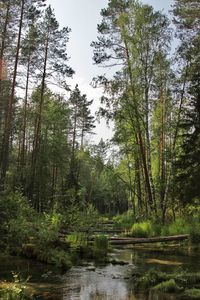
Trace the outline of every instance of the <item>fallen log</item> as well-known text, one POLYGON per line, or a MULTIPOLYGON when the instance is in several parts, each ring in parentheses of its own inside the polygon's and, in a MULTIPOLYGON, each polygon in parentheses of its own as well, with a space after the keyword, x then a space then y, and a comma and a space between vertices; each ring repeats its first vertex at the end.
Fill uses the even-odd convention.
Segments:
POLYGON ((79 229, 71 229, 67 231, 66 230, 62 230, 60 233, 60 236, 64 235, 76 233, 77 231, 83 233, 89 233, 89 232, 93 233, 97 233, 118 234, 125 232, 125 230, 117 229, 108 229, 104 228, 100 229, 101 228, 97 229, 93 228, 92 229, 88 228, 89 229, 85 228, 81 228, 79 229))
POLYGON ((189 238, 189 234, 184 234, 182 235, 167 236, 161 237, 143 238, 125 238, 113 237, 109 238, 110 244, 113 245, 122 245, 135 244, 150 243, 163 242, 180 241, 185 240, 189 238))

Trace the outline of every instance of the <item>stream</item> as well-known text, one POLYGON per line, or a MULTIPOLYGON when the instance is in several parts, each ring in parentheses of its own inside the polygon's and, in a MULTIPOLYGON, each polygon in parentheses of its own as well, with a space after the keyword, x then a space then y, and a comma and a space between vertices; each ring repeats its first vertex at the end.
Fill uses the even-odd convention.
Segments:
POLYGON ((158 293, 155 294, 142 292, 137 294, 134 293, 131 281, 131 272, 135 269, 144 273, 151 268, 166 272, 183 270, 193 272, 199 271, 200 263, 200 250, 192 251, 181 246, 172 247, 166 246, 162 249, 158 248, 142 247, 135 248, 131 247, 125 247, 115 248, 110 255, 114 259, 123 260, 129 264, 123 265, 113 265, 111 264, 94 266, 92 262, 74 267, 65 274, 60 274, 55 267, 47 265, 31 260, 18 257, 14 257, 0 256, 0 280, 8 280, 12 281, 12 272, 18 273, 24 278, 30 277, 28 284, 38 295, 36 299, 43 300, 51 299, 54 300, 93 300, 91 299, 100 300, 169 300, 180 299, 177 295, 173 295, 158 293))

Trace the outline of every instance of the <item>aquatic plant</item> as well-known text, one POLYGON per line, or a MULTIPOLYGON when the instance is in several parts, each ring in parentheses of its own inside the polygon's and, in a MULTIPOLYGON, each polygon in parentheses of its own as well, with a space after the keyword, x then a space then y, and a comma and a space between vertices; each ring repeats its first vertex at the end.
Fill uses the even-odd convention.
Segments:
POLYGON ((180 292, 183 289, 181 288, 177 285, 177 284, 174 279, 170 279, 166 281, 164 281, 162 282, 153 287, 154 290, 168 293, 180 292))

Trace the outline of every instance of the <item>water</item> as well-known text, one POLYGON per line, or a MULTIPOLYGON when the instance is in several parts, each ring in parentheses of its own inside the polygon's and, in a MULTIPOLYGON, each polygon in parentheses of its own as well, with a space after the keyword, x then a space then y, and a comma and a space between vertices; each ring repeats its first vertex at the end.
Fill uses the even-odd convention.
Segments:
POLYGON ((133 287, 130 278, 131 272, 136 269, 144 273, 152 267, 160 271, 178 271, 182 270, 195 271, 199 271, 200 263, 200 255, 199 251, 194 252, 189 250, 185 250, 181 248, 171 248, 166 246, 161 250, 154 248, 143 248, 138 249, 128 248, 121 248, 115 249, 111 257, 128 262, 128 265, 114 265, 110 264, 103 266, 95 266, 95 270, 87 266, 78 266, 74 267, 65 274, 60 274, 56 268, 30 260, 16 257, 10 257, 0 256, 0 280, 12 280, 12 271, 20 273, 23 278, 27 278, 31 274, 28 285, 38 296, 37 299, 44 300, 50 299, 53 300, 124 300, 171 300, 180 299, 177 295, 173 295, 144 293, 134 294, 133 287))

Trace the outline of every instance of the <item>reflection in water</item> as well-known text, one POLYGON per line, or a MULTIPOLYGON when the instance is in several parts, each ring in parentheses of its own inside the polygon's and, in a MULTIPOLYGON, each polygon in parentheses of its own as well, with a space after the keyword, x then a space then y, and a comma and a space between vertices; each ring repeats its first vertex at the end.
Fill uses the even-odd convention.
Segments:
POLYGON ((171 271, 182 270, 199 271, 199 261, 200 257, 199 252, 189 253, 177 253, 170 250, 168 253, 166 251, 162 252, 156 250, 124 248, 114 250, 111 258, 127 261, 130 265, 118 266, 109 265, 102 267, 97 267, 95 271, 88 270, 87 267, 74 267, 64 275, 59 275, 57 270, 53 267, 29 260, 15 257, 11 258, 0 257, 0 280, 11 280, 11 271, 19 272, 26 279, 28 275, 32 275, 29 285, 39 295, 38 300, 177 300, 179 296, 159 293, 145 293, 135 294, 131 281, 129 278, 132 271, 135 267, 140 271, 145 273, 149 268, 153 267, 160 271, 171 271))
POLYGON ((104 299, 108 300, 115 299, 123 300, 128 299, 128 292, 126 282, 124 279, 126 268, 121 266, 112 266, 110 265, 103 268, 97 268, 95 272, 91 271, 87 271, 86 269, 82 269, 81 274, 79 268, 74 268, 71 272, 66 275, 65 280, 67 284, 64 295, 63 300, 67 299, 71 300, 78 299, 82 300, 91 299, 100 299, 104 300, 104 299), (76 290, 74 289, 76 286, 76 290))

